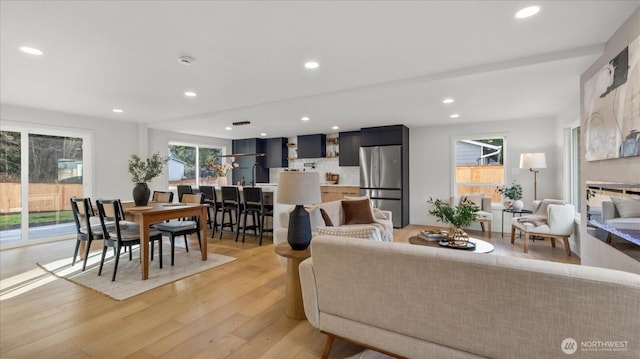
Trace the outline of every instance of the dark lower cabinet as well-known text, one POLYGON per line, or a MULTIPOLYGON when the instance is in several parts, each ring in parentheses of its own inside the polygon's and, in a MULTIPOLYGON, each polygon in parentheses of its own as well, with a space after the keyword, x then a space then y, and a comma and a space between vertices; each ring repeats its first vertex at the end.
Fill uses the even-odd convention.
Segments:
POLYGON ((298 144, 297 143, 298 151, 298 159, 315 158, 321 158, 326 157, 326 135, 322 134, 316 134, 314 135, 309 135, 297 136, 298 144))
POLYGON ((287 138, 278 137, 280 138, 271 138, 266 140, 266 163, 268 168, 281 168, 288 167, 288 155, 287 138))
POLYGON ((351 131, 347 132, 339 132, 339 166, 359 166, 359 149, 361 145, 361 135, 360 131, 351 131))
MULTIPOLYGON (((250 185, 252 180, 252 172, 255 164, 255 179, 256 183, 265 183, 269 182, 269 172, 266 161, 266 156, 261 157, 253 156, 238 156, 234 159, 239 166, 232 170, 232 180, 234 185, 244 180, 246 185, 250 185)), ((265 139, 251 138, 250 139, 232 140, 232 150, 233 154, 245 154, 266 153, 266 149, 267 147, 265 139)))

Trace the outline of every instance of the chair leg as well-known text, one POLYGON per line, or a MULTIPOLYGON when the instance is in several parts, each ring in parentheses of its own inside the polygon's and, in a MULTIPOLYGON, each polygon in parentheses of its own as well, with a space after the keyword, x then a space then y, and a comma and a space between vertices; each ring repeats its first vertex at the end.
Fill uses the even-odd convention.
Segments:
POLYGON ((98 275, 99 276, 101 275, 105 258, 107 250, 107 246, 103 246, 103 250, 102 253, 101 258, 98 275))
POLYGON ((528 252, 529 236, 530 238, 529 232, 525 232, 524 241, 524 253, 528 253, 528 252))
POLYGON ((86 249, 85 251, 85 255, 83 263, 83 269, 81 270, 85 271, 87 262, 89 255, 90 249, 92 242, 92 238, 89 238, 87 241, 86 249))
POLYGON ((555 248, 556 247, 555 238, 550 238, 552 246, 552 248, 555 248))
POLYGON ((333 335, 325 333, 327 336, 327 340, 326 340, 322 356, 322 359, 326 359, 328 358, 335 338, 333 335))
POLYGON ((76 242, 72 264, 72 266, 75 265, 76 260, 79 250, 80 245, 80 241, 79 238, 76 242))
POLYGON ((161 235, 158 240, 158 244, 159 254, 158 252, 159 260, 159 268, 162 269, 163 263, 162 247, 162 243, 163 239, 161 235))
POLYGON ((184 240, 185 244, 186 252, 189 252, 188 243, 188 239, 186 233, 184 236, 184 240))
POLYGON ((512 224, 511 231, 511 244, 514 244, 515 238, 515 233, 516 229, 512 224))
POLYGON ((571 254, 570 244, 567 236, 566 236, 562 238, 564 239, 563 240, 566 252, 569 257, 573 254, 571 254))
MULTIPOLYGON (((113 273, 112 277, 112 281, 115 281, 117 270, 117 266, 118 268, 120 254, 121 248, 122 247, 118 246, 117 253, 115 260, 114 272, 113 273)), ((129 250, 130 256, 131 254, 131 247, 129 250)))
POLYGON ((492 222, 490 219, 488 222, 487 220, 488 233, 488 237, 491 238, 492 236, 492 222))
MULTIPOLYGON (((236 210, 236 229, 235 234, 236 232, 235 238, 235 242, 237 242, 239 237, 240 225, 240 220, 242 213, 240 210, 236 210)), ((245 225, 243 229, 243 232, 246 227, 246 212, 245 214, 245 225)))
MULTIPOLYGON (((243 233, 242 242, 243 243, 245 243, 245 240, 247 228, 247 221, 248 213, 246 212, 244 212, 243 233)), ((237 242, 237 239, 236 240, 237 242)))
POLYGON ((263 235, 264 229, 265 217, 264 212, 262 212, 259 218, 259 246, 261 246, 263 241, 263 235))
POLYGON ((150 254, 150 260, 153 261, 154 257, 154 242, 156 242, 152 239, 150 239, 150 245, 151 249, 150 254))
MULTIPOLYGON (((132 258, 132 247, 131 245, 127 247, 129 247, 129 259, 131 262, 132 258)), ((118 247, 118 257, 120 253, 120 247, 118 247)))
POLYGON ((172 234, 170 238, 171 246, 171 266, 174 266, 174 262, 175 248, 175 238, 172 234))

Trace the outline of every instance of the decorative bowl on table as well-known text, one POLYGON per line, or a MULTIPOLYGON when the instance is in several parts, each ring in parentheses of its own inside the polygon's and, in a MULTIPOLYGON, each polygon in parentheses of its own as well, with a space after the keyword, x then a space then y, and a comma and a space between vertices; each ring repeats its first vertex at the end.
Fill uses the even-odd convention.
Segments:
POLYGON ((446 240, 448 236, 448 232, 439 230, 423 230, 425 231, 420 231, 418 235, 422 238, 427 240, 428 241, 441 241, 446 240))

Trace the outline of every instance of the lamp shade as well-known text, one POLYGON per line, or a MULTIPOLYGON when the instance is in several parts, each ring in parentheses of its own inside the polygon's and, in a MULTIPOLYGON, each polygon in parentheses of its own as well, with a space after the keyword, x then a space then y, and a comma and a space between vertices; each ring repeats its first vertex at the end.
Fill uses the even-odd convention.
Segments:
POLYGON ((545 168, 547 167, 545 153, 522 153, 520 157, 520 168, 525 169, 525 168, 534 169, 545 168))
POLYGON ((319 203, 321 202, 320 183, 320 178, 318 172, 292 171, 280 172, 278 184, 278 189, 276 201, 283 204, 304 205, 319 203))

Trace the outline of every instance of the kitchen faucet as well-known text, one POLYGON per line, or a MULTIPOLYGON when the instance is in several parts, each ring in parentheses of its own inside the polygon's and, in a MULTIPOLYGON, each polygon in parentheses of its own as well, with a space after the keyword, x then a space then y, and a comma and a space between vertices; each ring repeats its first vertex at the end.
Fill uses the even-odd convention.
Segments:
POLYGON ((255 187, 256 183, 256 176, 255 174, 256 166, 258 166, 263 169, 265 169, 257 162, 252 165, 251 175, 252 173, 251 186, 254 187, 255 187))

